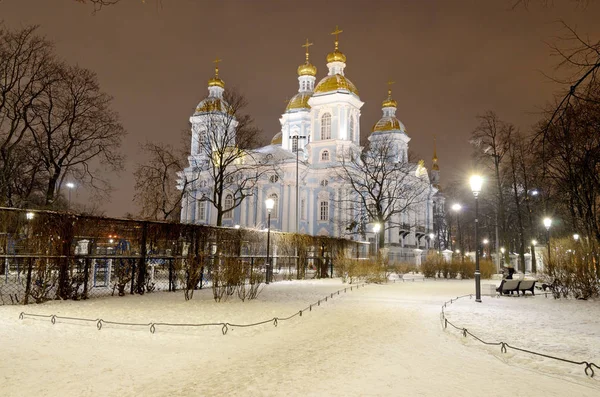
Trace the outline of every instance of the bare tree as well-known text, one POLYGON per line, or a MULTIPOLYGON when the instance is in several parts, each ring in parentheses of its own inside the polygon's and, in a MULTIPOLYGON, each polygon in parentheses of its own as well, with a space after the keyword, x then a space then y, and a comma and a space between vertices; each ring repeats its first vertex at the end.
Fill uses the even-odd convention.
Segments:
POLYGON ((143 164, 138 164, 134 173, 136 181, 135 187, 136 193, 134 199, 140 205, 142 217, 157 220, 178 220, 181 207, 181 202, 189 185, 193 180, 184 180, 183 189, 177 191, 176 187, 179 175, 185 167, 186 155, 180 150, 176 150, 172 145, 168 144, 147 142, 141 147, 144 153, 148 156, 148 160, 143 164))
POLYGON ((342 158, 340 166, 336 168, 336 177, 348 184, 347 194, 342 194, 338 204, 345 209, 357 210, 362 212, 362 219, 354 212, 348 229, 363 228, 366 222, 375 222, 381 224, 382 232, 378 234, 380 248, 384 248, 385 240, 385 230, 400 226, 402 222, 402 215, 412 212, 416 206, 424 202, 430 189, 429 180, 426 172, 419 175, 420 166, 399 157, 395 141, 391 138, 380 138, 362 150, 350 148, 342 158))
POLYGON ((102 177, 103 173, 94 167, 98 163, 113 172, 122 170, 123 159, 119 150, 125 131, 116 112, 111 109, 112 97, 101 91, 95 73, 77 66, 61 66, 56 71, 58 77, 50 76, 39 96, 28 112, 24 114, 24 118, 33 139, 34 146, 41 157, 42 162, 47 179, 45 190, 45 205, 52 205, 58 196, 64 179, 69 176, 100 193, 105 193, 109 187, 108 182, 102 177))
POLYGON ((29 113, 48 85, 57 77, 56 66, 52 51, 52 44, 36 34, 37 27, 33 26, 14 31, 7 30, 0 25, 0 205, 20 206, 29 198, 20 194, 30 194, 32 186, 39 175, 36 158, 33 165, 28 161, 30 138, 28 134, 29 126, 25 115, 29 113), (28 179, 32 182, 28 186, 23 187, 22 182, 28 179))
POLYGON ((238 207, 248 197, 254 195, 256 184, 263 175, 272 168, 272 159, 253 150, 258 144, 259 129, 253 126, 253 119, 248 115, 243 113, 247 105, 246 98, 236 91, 229 90, 224 92, 222 100, 218 98, 208 98, 202 113, 202 122, 192 127, 192 146, 197 148, 192 168, 183 174, 180 185, 193 183, 190 193, 192 199, 204 201, 213 205, 217 211, 216 225, 221 226, 224 215, 238 207))
MULTIPOLYGON (((470 142, 475 147, 474 156, 476 161, 486 167, 493 176, 493 180, 495 184, 497 223, 500 229, 499 238, 499 244, 503 246, 507 245, 507 224, 505 190, 507 185, 502 167, 504 157, 508 151, 510 143, 510 137, 513 131, 514 127, 500 120, 498 116, 492 111, 488 111, 483 115, 477 117, 479 124, 473 132, 470 142)), ((508 250, 506 254, 508 257, 508 250)))

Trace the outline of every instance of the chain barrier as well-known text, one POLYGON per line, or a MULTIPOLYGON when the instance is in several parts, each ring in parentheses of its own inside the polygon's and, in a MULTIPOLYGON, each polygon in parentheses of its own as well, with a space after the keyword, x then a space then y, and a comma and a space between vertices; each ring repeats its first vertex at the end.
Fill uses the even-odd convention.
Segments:
MULTIPOLYGON (((91 322, 96 324, 96 328, 100 331, 105 324, 121 326, 129 326, 148 327, 151 334, 155 334, 158 326, 171 327, 211 327, 216 326, 221 327, 221 333, 225 336, 230 329, 251 327, 271 323, 277 328, 280 321, 287 321, 297 316, 302 317, 303 313, 307 311, 311 312, 314 305, 320 306, 322 301, 327 302, 328 298, 332 299, 335 294, 340 295, 341 292, 347 293, 347 287, 330 294, 323 299, 318 300, 316 303, 309 304, 306 308, 298 311, 287 317, 274 317, 270 319, 258 322, 246 324, 238 324, 226 322, 193 324, 195 323, 176 323, 156 322, 144 323, 122 322, 110 321, 99 318, 94 319, 60 316, 53 314, 47 315, 21 312, 18 319, 23 320, 28 317, 35 318, 49 318, 52 324, 55 325, 57 320, 65 320, 91 322)), ((364 283, 363 284, 351 286, 350 291, 364 287, 368 284, 364 283)))
POLYGON ((585 367, 584 371, 586 376, 593 378, 595 374, 594 367, 599 370, 600 367, 593 362, 583 361, 576 361, 549 355, 513 346, 508 343, 503 341, 497 342, 488 342, 478 337, 463 327, 460 327, 452 323, 446 316, 445 309, 449 303, 451 304, 462 298, 468 297, 472 300, 472 294, 464 295, 445 302, 444 303, 441 308, 441 315, 442 325, 444 329, 447 329, 448 325, 461 332, 464 337, 470 336, 474 339, 486 345, 493 346, 500 346, 501 353, 507 353, 507 349, 510 349, 538 356, 576 365, 584 365, 585 367))

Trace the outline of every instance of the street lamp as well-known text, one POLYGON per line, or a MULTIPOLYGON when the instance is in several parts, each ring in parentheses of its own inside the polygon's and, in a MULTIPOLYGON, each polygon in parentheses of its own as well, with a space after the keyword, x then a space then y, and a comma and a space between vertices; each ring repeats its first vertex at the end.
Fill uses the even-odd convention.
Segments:
POLYGON ((575 233, 574 235, 573 233, 573 239, 576 241, 574 242, 578 242, 579 238, 580 238, 579 234, 575 233))
POLYGON ((27 212, 26 215, 26 219, 28 220, 32 220, 34 218, 35 214, 36 213, 31 212, 27 212))
POLYGON ((548 265, 550 262, 551 251, 550 248, 550 233, 549 231, 552 223, 552 219, 548 217, 547 217, 543 219, 543 223, 546 229, 547 244, 548 256, 548 265))
POLYGON ((462 249, 462 238, 461 234, 460 225, 459 212, 461 211, 462 207, 460 204, 456 203, 452 205, 451 209, 456 213, 457 228, 458 240, 457 238, 458 244, 458 248, 456 249, 462 249))
MULTIPOLYGON (((485 257, 485 253, 487 246, 487 245, 489 242, 490 241, 486 238, 487 239, 483 239, 483 241, 482 241, 485 247, 484 250, 483 254, 484 254, 485 257)), ((488 251, 488 255, 489 257, 489 253, 488 251)))
POLYGON ((68 210, 70 209, 71 205, 71 190, 75 188, 75 184, 71 182, 67 182, 66 185, 66 186, 68 189, 68 210))
POLYGON ((373 226, 373 232, 375 235, 375 251, 377 258, 378 256, 378 235, 381 228, 381 226, 379 223, 375 223, 373 226))
POLYGON ((273 210, 275 202, 270 198, 265 201, 266 208, 268 212, 268 219, 267 238, 267 242, 266 265, 266 284, 269 284, 271 276, 271 272, 270 259, 269 257, 270 253, 270 225, 271 211, 273 210))
MULTIPOLYGON (((434 233, 430 233, 429 236, 429 247, 431 250, 432 244, 433 241, 434 243, 434 237, 435 237, 434 233)), ((435 248, 435 244, 433 244, 434 249, 435 248)))
POLYGON ((483 179, 480 175, 472 175, 470 181, 471 189, 475 198, 475 257, 476 261, 475 276, 476 298, 475 302, 481 302, 481 291, 480 278, 479 255, 478 226, 478 196, 481 190, 483 179))

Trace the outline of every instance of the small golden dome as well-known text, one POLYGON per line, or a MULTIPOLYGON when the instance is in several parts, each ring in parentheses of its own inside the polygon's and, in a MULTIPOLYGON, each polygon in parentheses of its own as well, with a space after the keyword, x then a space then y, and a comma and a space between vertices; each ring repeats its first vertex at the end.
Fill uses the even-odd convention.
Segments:
POLYGON ((271 141, 271 144, 274 145, 281 145, 282 143, 282 136, 281 132, 277 132, 279 133, 275 134, 271 141))
POLYGON ((301 47, 304 47, 306 51, 305 54, 305 63, 299 66, 297 71, 299 76, 306 76, 304 75, 312 76, 316 76, 317 71, 316 67, 309 62, 309 47, 313 45, 313 43, 310 43, 308 39, 306 39, 306 43, 301 47))
POLYGON ((359 94, 357 89, 353 83, 350 80, 339 74, 327 76, 320 81, 313 92, 317 93, 321 93, 344 90, 348 91, 358 96, 359 94))
POLYGON ((209 79, 208 84, 209 87, 216 86, 223 88, 225 88, 225 84, 224 81, 219 78, 219 72, 218 63, 221 62, 221 59, 217 58, 212 62, 215 63, 215 74, 214 78, 209 79))
POLYGON ((286 111, 290 110, 303 109, 310 109, 310 105, 308 104, 308 100, 311 98, 312 94, 310 93, 298 93, 289 101, 287 107, 286 106, 286 111))
POLYGON ((392 98, 391 93, 391 89, 388 89, 388 98, 382 102, 382 108, 390 107, 397 108, 397 102, 393 99, 392 98))
POLYGON ((225 88, 225 84, 224 81, 217 77, 209 79, 208 84, 209 87, 216 86, 218 86, 222 88, 225 88))
POLYGON ((297 70, 299 76, 316 76, 317 70, 317 68, 313 65, 311 63, 307 62, 307 63, 300 65, 297 70))
POLYGON ((437 163, 436 165, 435 162, 432 166, 432 170, 437 171, 439 171, 439 167, 437 163))
POLYGON ((345 63, 346 61, 346 56, 336 48, 333 52, 328 54, 326 60, 327 58, 327 63, 336 62, 341 62, 345 63))
POLYGON ((346 56, 341 52, 340 52, 338 48, 339 44, 339 39, 338 35, 344 31, 340 30, 337 24, 335 30, 330 34, 335 35, 335 45, 334 52, 328 54, 327 57, 327 63, 334 62, 346 62, 346 56))

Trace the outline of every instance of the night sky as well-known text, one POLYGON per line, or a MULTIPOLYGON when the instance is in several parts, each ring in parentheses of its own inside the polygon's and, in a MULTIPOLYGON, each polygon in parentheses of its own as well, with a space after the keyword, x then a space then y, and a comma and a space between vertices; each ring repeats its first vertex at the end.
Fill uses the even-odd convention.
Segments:
MULTIPOLYGON (((111 202, 104 205, 107 215, 118 216, 137 211, 133 202, 134 164, 141 159, 138 143, 148 140, 177 141, 196 105, 207 93, 207 81, 213 74, 213 58, 221 57, 220 74, 227 87, 237 87, 250 100, 249 110, 267 140, 280 130, 279 118, 285 107, 284 101, 298 91, 296 67, 304 61, 304 50, 301 46, 307 37, 312 43, 311 60, 318 70, 317 82, 327 74, 325 56, 334 49, 332 32, 337 24, 344 31, 340 36, 340 49, 347 57, 346 76, 357 86, 362 102, 361 128, 363 141, 381 115, 381 101, 386 98, 387 80, 394 80, 393 96, 398 102, 397 116, 406 125, 411 149, 430 166, 435 135, 443 186, 466 175, 471 168, 469 136, 477 124, 475 116, 494 109, 502 119, 512 122, 526 132, 539 117, 539 112, 561 87, 543 75, 552 74, 559 59, 552 56, 548 45, 564 32, 557 20, 562 19, 596 41, 600 35, 600 2, 593 2, 583 10, 569 1, 554 0, 554 7, 546 8, 534 4, 528 8, 511 9, 514 0, 456 1, 447 0, 431 1, 353 1, 257 1, 145 0, 126 0, 92 15, 93 8, 67 0, 0 0, 0 18, 10 29, 39 23, 42 34, 55 43, 57 53, 69 63, 78 64, 97 72, 103 90, 114 96, 114 109, 119 112, 128 134, 122 147, 128 158, 125 172, 111 178, 114 188, 111 202)), ((78 189, 74 202, 86 200, 86 193, 78 189)))

